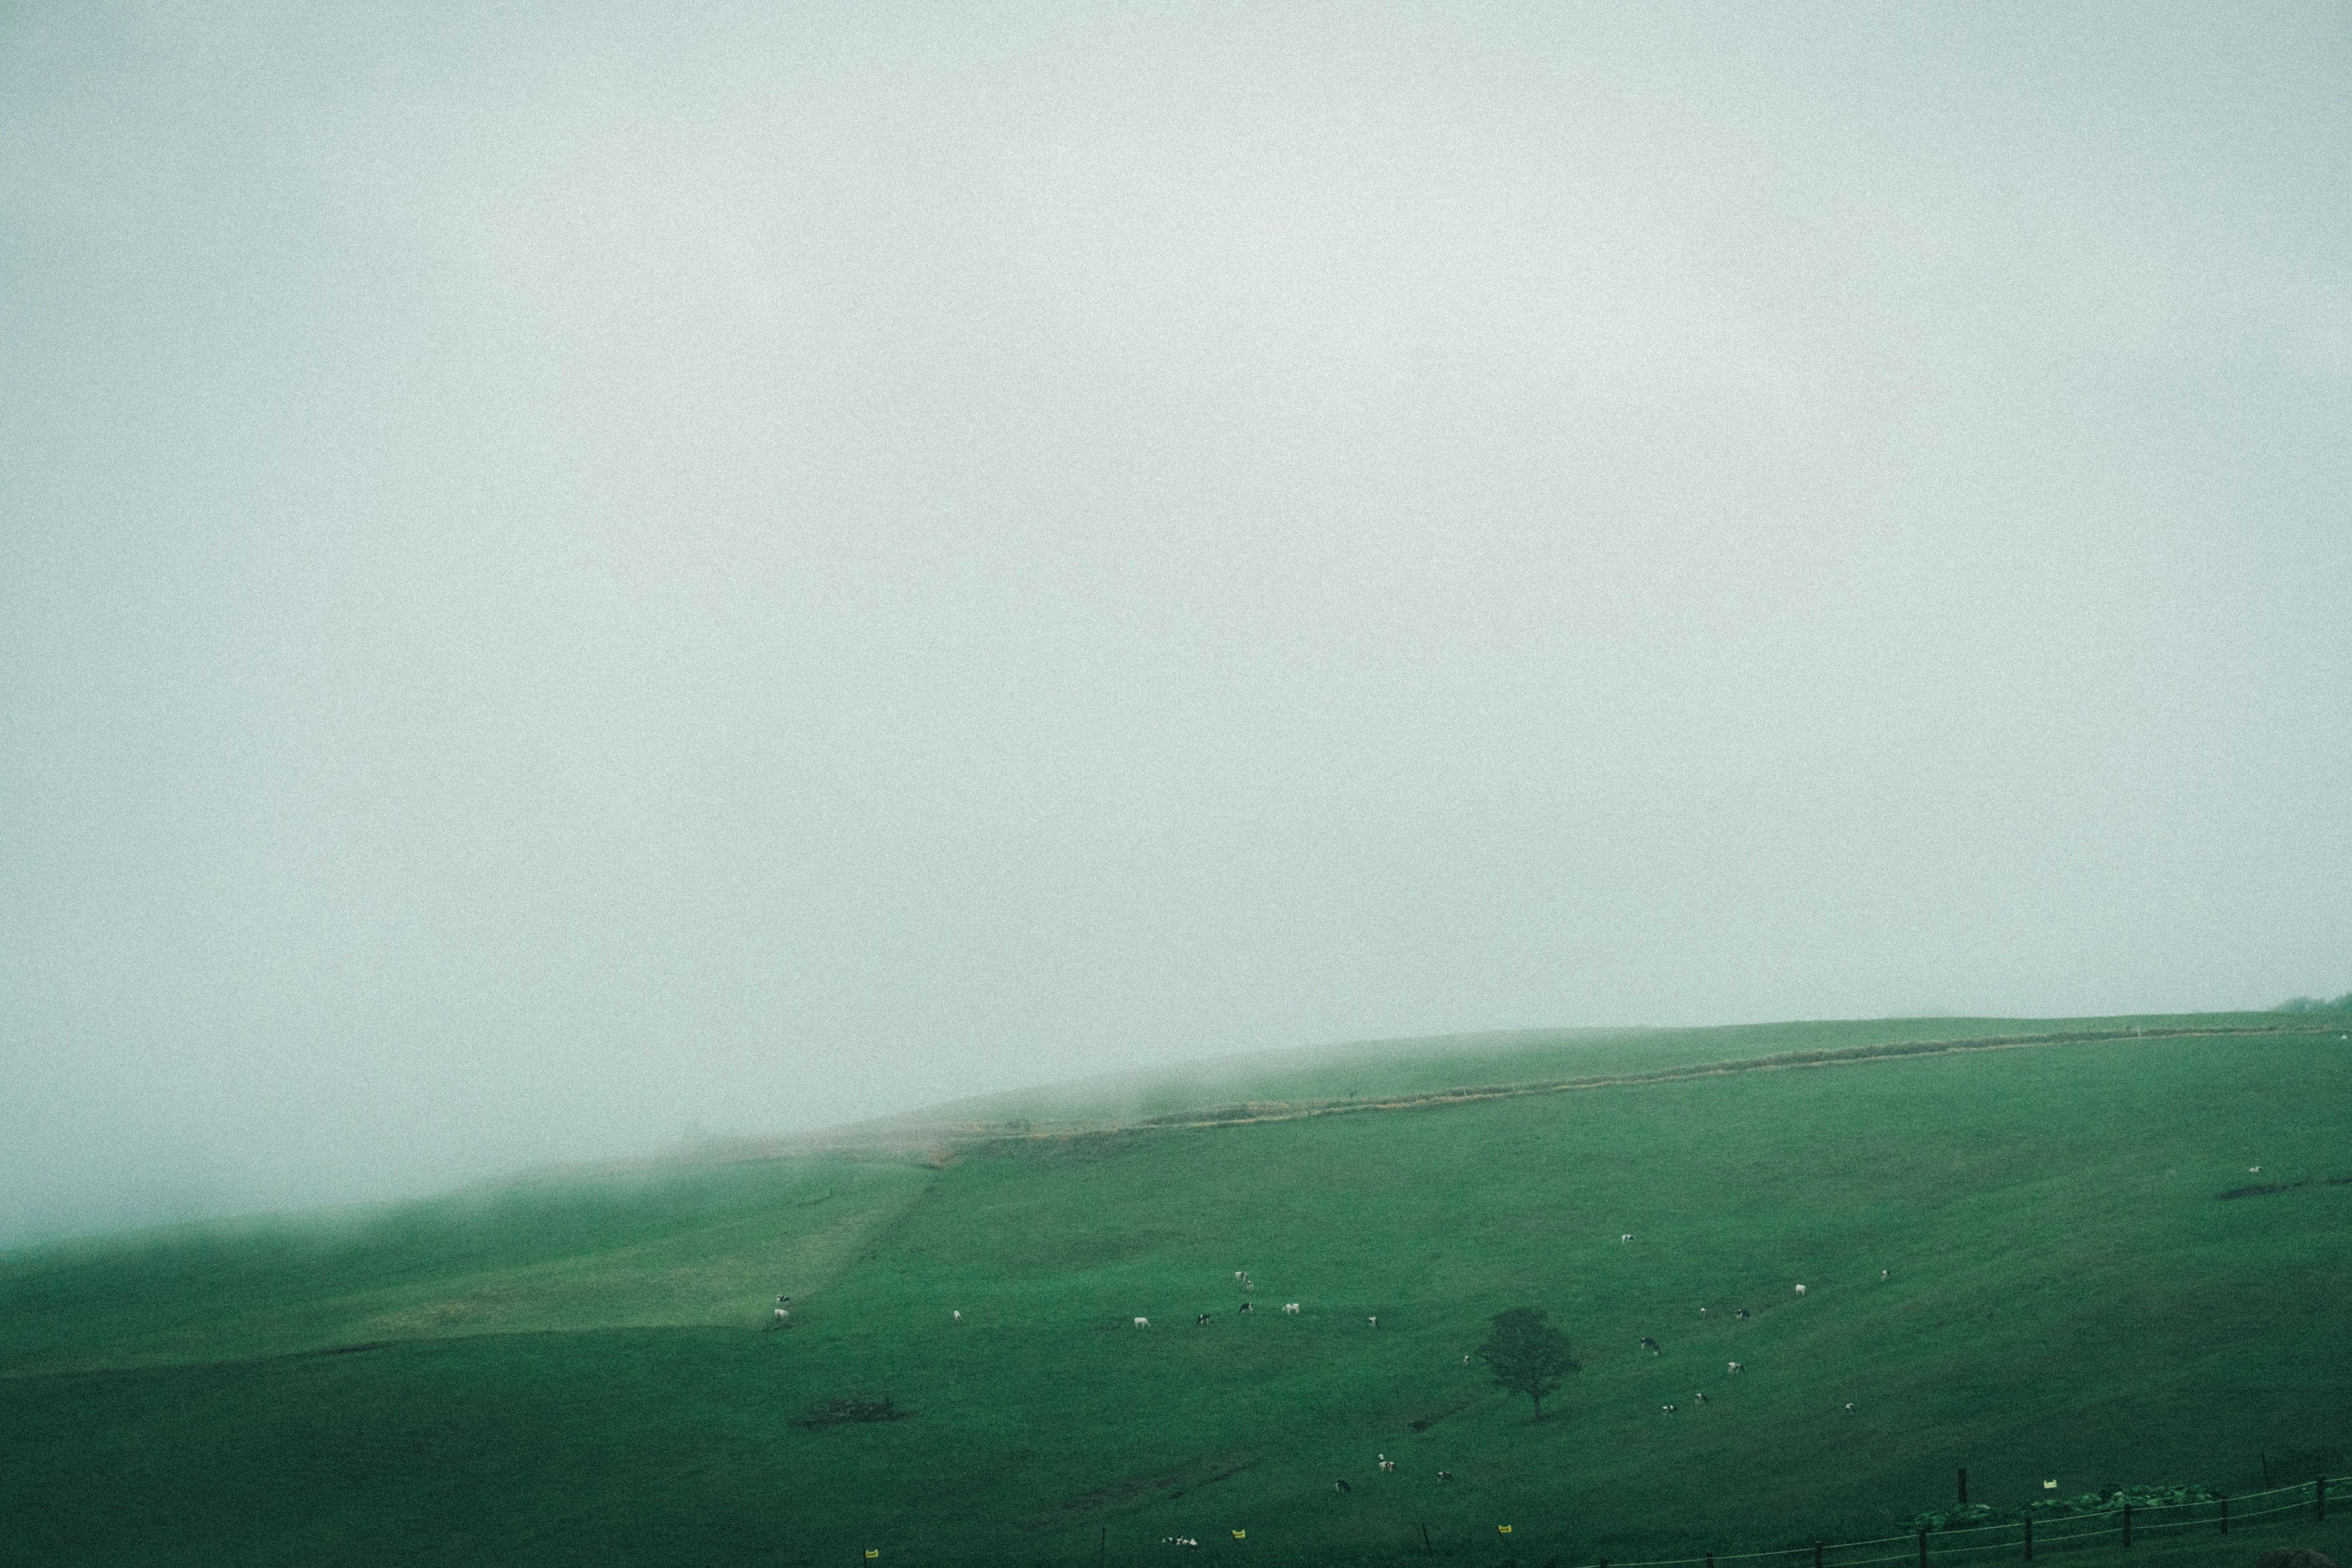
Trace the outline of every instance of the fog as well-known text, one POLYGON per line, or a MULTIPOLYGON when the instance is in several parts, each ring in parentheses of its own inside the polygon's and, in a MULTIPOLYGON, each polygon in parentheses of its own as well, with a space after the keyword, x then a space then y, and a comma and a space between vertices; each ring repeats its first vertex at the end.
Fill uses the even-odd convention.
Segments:
POLYGON ((416 1192, 524 1165, 846 1121, 952 1097, 1247 1050, 1448 1031, 1952 1012, 2050 1015, 2257 1006, 2351 986, 2352 25, 2342 6, 1886 7, 72 5, 33 0, 0 28, 0 1236, 416 1192))

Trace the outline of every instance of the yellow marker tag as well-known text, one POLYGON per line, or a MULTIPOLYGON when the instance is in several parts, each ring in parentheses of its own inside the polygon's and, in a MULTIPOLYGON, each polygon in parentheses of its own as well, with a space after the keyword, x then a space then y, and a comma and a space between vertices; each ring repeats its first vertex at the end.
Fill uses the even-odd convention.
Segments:
POLYGON ((865 1554, 866 1558, 869 1560, 877 1559, 879 1554, 877 1549, 866 1549, 865 1554))
POLYGON ((1503 1524, 1498 1526, 1498 1532, 1507 1535, 1512 1533, 1512 1526, 1508 1524, 1503 1524))
POLYGON ((1230 1532, 1234 1540, 1241 1540, 1245 1539, 1246 1531, 1243 1530, 1234 1530, 1230 1532))

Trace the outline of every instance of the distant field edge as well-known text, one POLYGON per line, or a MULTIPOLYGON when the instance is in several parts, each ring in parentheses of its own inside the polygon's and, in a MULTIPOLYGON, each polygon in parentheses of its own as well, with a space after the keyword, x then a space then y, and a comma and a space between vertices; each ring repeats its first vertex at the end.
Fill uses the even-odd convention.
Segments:
POLYGON ((1601 1074, 1359 1099, 1244 1103, 1142 1119, 1125 1127, 1080 1131, 974 1132, 966 1139, 966 1147, 1019 1147, 1076 1142, 1121 1132, 1168 1131, 1295 1121, 1327 1116, 1443 1108, 1447 1106, 1616 1087, 1635 1087, 1767 1071, 1859 1065, 1915 1058, 2084 1044, 2133 1043, 2186 1039, 2309 1037, 2345 1033, 2337 1026, 2283 1025, 2278 1026, 2131 1027, 1886 1042, 1862 1046, 1794 1050, 1756 1057, 1633 1072, 1601 1074))

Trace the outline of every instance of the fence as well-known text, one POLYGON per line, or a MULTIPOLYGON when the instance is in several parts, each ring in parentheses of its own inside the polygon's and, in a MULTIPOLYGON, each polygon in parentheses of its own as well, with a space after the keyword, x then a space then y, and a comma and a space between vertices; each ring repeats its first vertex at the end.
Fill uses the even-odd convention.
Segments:
POLYGON ((1703 1568, 1753 1563, 1770 1568, 1869 1568, 1875 1564, 1970 1564, 2011 1560, 2030 1561, 2048 1552, 2078 1550, 2095 1543, 2129 1549, 2137 1542, 2154 1542, 2197 1531, 2221 1535, 2294 1511, 2322 1521, 2332 1500, 2340 1507, 2352 1507, 2352 1477, 2326 1478, 2228 1498, 2163 1505, 2119 1504, 2097 1512, 2059 1514, 1946 1530, 1919 1530, 1863 1541, 1823 1542, 1772 1550, 1651 1560, 1600 1561, 1598 1568, 1703 1568))

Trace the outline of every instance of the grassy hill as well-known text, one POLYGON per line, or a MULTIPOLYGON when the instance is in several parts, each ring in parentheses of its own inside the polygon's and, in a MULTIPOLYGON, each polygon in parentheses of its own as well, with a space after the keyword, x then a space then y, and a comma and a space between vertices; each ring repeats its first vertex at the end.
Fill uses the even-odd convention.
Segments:
MULTIPOLYGON (((2177 1479, 2232 1490, 2345 1466, 2352 1405, 2352 1043, 2321 1021, 2260 1016, 2040 1023, 1948 1019, 1407 1043, 1009 1099, 869 1130, 868 1145, 921 1158, 810 1153, 552 1179, 368 1214, 211 1227, 0 1255, 0 1542, 35 1563, 740 1563, 1115 1560, 1402 1561, 1424 1546, 1465 1563, 1622 1561, 1874 1534, 1949 1498, 1957 1465, 1989 1501, 2177 1479), (1585 1363, 1538 1424, 1464 1363, 1495 1311, 1544 1305, 1585 1363), (1794 1065, 1786 1055, 2032 1036, 2093 1037, 1794 1065), (894 1420, 803 1425, 839 1401, 888 1405, 894 1420), (1779 1055, 1780 1066, 1561 1089, 1779 1055), (795 1296, 795 1328, 762 1331, 776 1293, 795 1296), (1237 1268, 1254 1274, 1258 1312, 1238 1316, 1237 1268)), ((2252 1561, 2253 1541, 2140 1549, 2133 1561, 2252 1561)))

